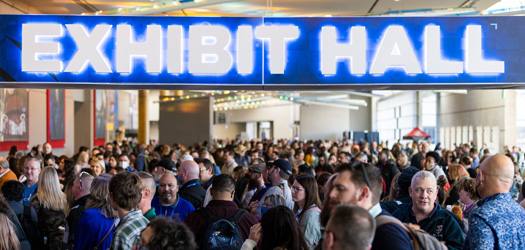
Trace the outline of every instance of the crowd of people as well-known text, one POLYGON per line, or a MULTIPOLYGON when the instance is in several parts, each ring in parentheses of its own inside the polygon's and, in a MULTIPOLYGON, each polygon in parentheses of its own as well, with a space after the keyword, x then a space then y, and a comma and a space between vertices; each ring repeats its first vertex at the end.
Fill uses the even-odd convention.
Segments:
POLYGON ((191 145, 134 145, 125 141, 109 143, 90 149, 82 146, 74 156, 55 155, 49 142, 34 147, 28 152, 19 151, 13 146, 6 157, 0 157, 0 250, 15 249, 237 249, 241 250, 379 249, 525 249, 525 187, 522 176, 525 157, 519 148, 508 149, 502 154, 492 154, 487 148, 478 148, 471 143, 460 145, 451 150, 441 149, 439 143, 432 151, 427 141, 404 145, 397 143, 390 147, 375 142, 270 140, 260 141, 218 141, 191 145))

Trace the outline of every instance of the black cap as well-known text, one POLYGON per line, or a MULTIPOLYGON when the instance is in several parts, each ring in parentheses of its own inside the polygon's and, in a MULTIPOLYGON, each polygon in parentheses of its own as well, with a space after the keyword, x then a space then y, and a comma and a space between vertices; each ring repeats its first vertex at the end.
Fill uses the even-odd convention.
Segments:
POLYGON ((286 174, 288 175, 292 175, 292 167, 290 163, 286 160, 282 159, 278 159, 273 162, 273 165, 277 167, 286 174))
POLYGON ((176 171, 176 166, 174 162, 170 159, 164 158, 159 162, 157 166, 165 168, 167 170, 172 171, 176 171))

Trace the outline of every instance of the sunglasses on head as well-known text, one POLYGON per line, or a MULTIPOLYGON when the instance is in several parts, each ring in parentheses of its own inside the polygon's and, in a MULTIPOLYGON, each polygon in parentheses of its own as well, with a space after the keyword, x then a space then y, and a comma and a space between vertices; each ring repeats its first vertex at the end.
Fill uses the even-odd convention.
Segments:
POLYGON ((361 163, 353 166, 353 169, 360 169, 361 173, 362 172, 364 180, 366 184, 370 189, 371 187, 371 186, 369 178, 367 172, 367 168, 372 167, 374 167, 370 165, 365 163, 361 163))

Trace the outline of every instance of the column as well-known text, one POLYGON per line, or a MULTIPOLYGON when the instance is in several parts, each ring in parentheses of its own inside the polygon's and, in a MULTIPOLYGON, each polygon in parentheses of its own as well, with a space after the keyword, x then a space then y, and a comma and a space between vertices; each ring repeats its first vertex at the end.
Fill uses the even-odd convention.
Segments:
POLYGON ((138 110, 139 114, 138 129, 138 143, 143 144, 147 144, 149 141, 149 129, 148 108, 148 90, 139 90, 138 102, 139 102, 138 110))

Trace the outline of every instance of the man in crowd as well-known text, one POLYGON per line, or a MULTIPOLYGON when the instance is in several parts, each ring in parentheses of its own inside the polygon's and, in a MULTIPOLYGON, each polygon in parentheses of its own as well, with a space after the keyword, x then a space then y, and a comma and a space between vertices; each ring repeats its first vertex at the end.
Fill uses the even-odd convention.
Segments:
POLYGON ((231 175, 233 175, 233 171, 238 164, 236 162, 234 158, 234 154, 233 150, 229 149, 224 151, 224 163, 221 169, 221 173, 231 175))
POLYGON ((410 163, 407 156, 406 152, 402 151, 400 151, 396 160, 397 167, 398 167, 401 172, 409 167, 410 167, 410 163))
POLYGON ((185 221, 188 215, 192 213, 195 209, 191 203, 178 195, 178 185, 177 180, 175 176, 172 172, 167 172, 160 178, 159 195, 153 199, 152 203, 152 207, 155 208, 156 214, 159 216, 163 216, 172 218, 181 222, 185 221))
MULTIPOLYGON (((370 215, 374 218, 381 216, 390 216, 388 212, 382 210, 379 203, 382 191, 381 171, 376 167, 363 163, 358 162, 352 165, 344 164, 339 167, 338 173, 333 182, 333 186, 329 193, 327 206, 323 208, 324 212, 333 213, 333 209, 338 205, 356 205, 367 210, 370 215)), ((412 249, 411 239, 405 230, 397 224, 390 223, 382 225, 376 229, 374 240, 372 244, 372 249, 412 249)))
POLYGON ((53 155, 51 143, 47 142, 43 144, 42 151, 42 155, 43 159, 54 158, 56 157, 53 155))
POLYGON ((207 244, 208 240, 206 237, 207 228, 216 221, 220 219, 229 219, 233 222, 238 225, 243 241, 248 237, 251 226, 257 223, 257 218, 248 212, 244 210, 239 209, 233 200, 235 187, 235 182, 231 176, 222 174, 215 177, 211 186, 211 191, 212 199, 207 206, 198 210, 189 216, 186 223, 193 232, 196 237, 197 245, 198 243, 201 249, 207 249, 207 244))
POLYGON ((37 184, 39 179, 40 171, 41 173, 41 161, 36 158, 27 158, 24 165, 24 174, 20 179, 24 186, 23 199, 23 203, 25 206, 29 206, 32 196, 36 194, 38 186, 37 184))
POLYGON ((194 208, 198 208, 202 207, 202 206, 206 192, 202 186, 199 179, 199 165, 195 161, 191 160, 182 161, 179 171, 178 175, 182 183, 179 192, 179 196, 187 200, 192 204, 194 208))
POLYGON ((139 204, 139 207, 143 214, 146 219, 151 220, 156 217, 155 209, 152 206, 152 201, 155 195, 156 189, 156 184, 153 176, 146 172, 139 172, 138 174, 141 180, 142 185, 141 196, 141 200, 139 204))
POLYGON ((436 177, 430 172, 422 170, 418 172, 413 176, 409 192, 412 202, 408 204, 403 204, 394 212, 394 216, 403 222, 407 223, 418 224, 424 230, 436 238, 440 241, 444 242, 449 249, 462 249, 464 241, 464 234, 456 216, 447 210, 440 207, 436 202, 438 189, 436 177))
POLYGON ((469 224, 469 229, 465 245, 465 249, 525 249, 525 212, 512 198, 509 191, 513 183, 514 169, 513 161, 506 156, 501 154, 497 154, 488 158, 480 165, 476 181, 476 188, 481 200, 478 204, 478 208, 470 215, 469 224))
POLYGON ((139 176, 135 173, 123 172, 114 176, 109 183, 110 196, 110 200, 113 207, 116 210, 120 220, 115 232, 111 247, 112 250, 129 250, 140 237, 140 233, 148 225, 148 220, 143 216, 141 211, 138 208, 141 198, 142 183, 139 176))
POLYGON ((345 249, 362 250, 367 250, 371 248, 374 237, 375 225, 375 220, 366 210, 356 206, 352 206, 340 205, 335 208, 333 213, 328 222, 324 235, 323 250, 341 250, 345 249))
POLYGON ((429 150, 429 146, 428 142, 424 141, 418 145, 418 148, 419 152, 412 156, 411 162, 411 166, 413 166, 419 169, 422 169, 423 167, 422 163, 425 159, 427 154, 429 150))
POLYGON ((74 200, 69 213, 67 217, 68 228, 69 232, 68 235, 69 239, 68 240, 69 244, 73 244, 76 230, 78 231, 77 224, 81 217, 85 209, 86 203, 90 196, 91 185, 94 179, 94 172, 90 169, 83 169, 80 173, 75 179, 73 183, 72 190, 73 198, 74 200))
POLYGON ((10 166, 8 161, 6 158, 2 157, 0 157, 0 190, 4 184, 5 183, 8 181, 13 180, 17 180, 17 178, 16 174, 12 171, 10 170, 10 166))
POLYGON ((198 164, 199 166, 199 178, 203 189, 207 190, 210 186, 212 182, 214 175, 213 173, 214 165, 209 159, 203 158, 199 158, 195 160, 198 164))
POLYGON ((288 183, 288 179, 292 174, 292 167, 290 163, 286 160, 282 159, 278 159, 271 163, 271 167, 269 171, 269 178, 272 186, 268 189, 259 201, 259 206, 262 206, 267 196, 274 195, 280 195, 284 197, 286 206, 291 209, 293 209, 294 203, 293 201, 290 187, 288 183))

